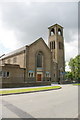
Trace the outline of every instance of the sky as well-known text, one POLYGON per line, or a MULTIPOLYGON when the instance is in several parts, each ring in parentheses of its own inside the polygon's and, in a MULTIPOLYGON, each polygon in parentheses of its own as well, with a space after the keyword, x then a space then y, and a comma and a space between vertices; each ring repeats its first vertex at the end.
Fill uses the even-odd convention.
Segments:
POLYGON ((57 23, 64 27, 64 37, 65 55, 65 60, 67 65, 66 70, 69 70, 68 63, 70 59, 70 58, 74 58, 78 53, 78 4, 76 1, 72 2, 56 2, 45 0, 41 1, 22 0, 17 0, 9 1, 9 0, 5 2, 5 0, 2 1, 4 2, 0 2, 0 55, 8 53, 19 48, 29 44, 41 37, 45 40, 46 44, 48 44, 48 27, 52 25, 57 23))

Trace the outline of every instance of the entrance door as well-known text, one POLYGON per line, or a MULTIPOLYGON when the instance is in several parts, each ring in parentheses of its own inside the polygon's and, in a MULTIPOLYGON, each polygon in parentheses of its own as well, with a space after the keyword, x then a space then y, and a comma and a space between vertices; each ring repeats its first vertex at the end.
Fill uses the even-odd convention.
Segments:
POLYGON ((37 74, 37 81, 41 81, 41 74, 37 74))

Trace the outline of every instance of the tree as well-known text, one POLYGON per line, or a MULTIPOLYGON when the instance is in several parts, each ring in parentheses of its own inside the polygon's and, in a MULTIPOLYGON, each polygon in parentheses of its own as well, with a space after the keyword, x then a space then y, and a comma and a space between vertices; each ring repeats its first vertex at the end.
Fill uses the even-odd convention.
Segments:
POLYGON ((72 77, 75 78, 75 60, 72 58, 71 57, 69 64, 70 70, 71 68, 72 77))
POLYGON ((72 76, 72 78, 75 78, 73 79, 79 82, 80 82, 80 55, 78 55, 74 58, 75 59, 71 58, 69 64, 71 70, 72 76))
POLYGON ((66 71, 66 79, 70 80, 71 81, 73 79, 72 72, 68 71, 66 71))

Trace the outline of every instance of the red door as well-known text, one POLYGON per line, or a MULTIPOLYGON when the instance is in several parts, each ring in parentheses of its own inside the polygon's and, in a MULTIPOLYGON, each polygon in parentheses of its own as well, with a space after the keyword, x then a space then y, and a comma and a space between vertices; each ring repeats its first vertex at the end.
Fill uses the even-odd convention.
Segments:
POLYGON ((41 74, 37 74, 37 81, 41 81, 41 74))

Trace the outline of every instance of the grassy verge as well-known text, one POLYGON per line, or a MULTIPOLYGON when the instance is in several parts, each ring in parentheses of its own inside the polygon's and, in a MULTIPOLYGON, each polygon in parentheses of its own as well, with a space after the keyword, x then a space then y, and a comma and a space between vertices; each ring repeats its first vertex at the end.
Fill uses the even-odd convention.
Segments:
POLYGON ((0 91, 0 94, 6 94, 17 93, 21 93, 24 92, 22 93, 26 92, 37 91, 45 90, 56 89, 62 88, 59 86, 52 86, 50 87, 45 87, 33 88, 21 89, 10 90, 6 90, 0 91))
POLYGON ((79 85, 80 87, 80 83, 77 83, 75 84, 72 85, 79 85))

